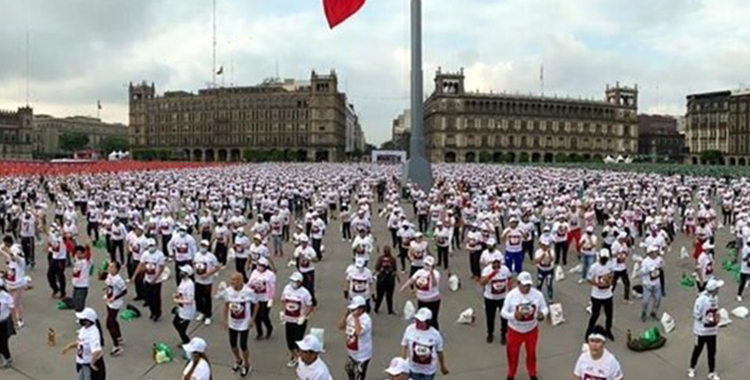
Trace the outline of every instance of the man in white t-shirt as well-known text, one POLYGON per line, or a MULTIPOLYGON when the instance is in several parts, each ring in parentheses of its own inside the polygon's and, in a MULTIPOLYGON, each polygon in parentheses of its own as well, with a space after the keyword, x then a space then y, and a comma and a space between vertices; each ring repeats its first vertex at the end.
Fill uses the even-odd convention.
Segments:
MULTIPOLYGON (((483 294, 484 298, 486 322, 487 326, 487 343, 492 343, 494 339, 495 320, 497 311, 502 309, 504 301, 508 291, 512 288, 512 274, 508 268, 502 263, 502 256, 496 255, 489 265, 484 268, 479 283, 484 286, 484 290, 483 294)), ((506 336, 508 327, 507 320, 501 317, 501 344, 506 345, 506 336)))
POLYGON ((597 253, 596 249, 598 244, 597 238, 594 234, 594 226, 587 226, 585 232, 579 241, 580 241, 581 249, 580 248, 582 270, 581 275, 581 279, 579 279, 579 284, 580 284, 586 281, 590 268, 596 259, 597 253))
POLYGON ((587 337, 587 349, 582 352, 575 365, 574 370, 573 380, 625 380, 619 363, 615 357, 604 347, 606 340, 604 329, 600 326, 596 326, 587 337))
POLYGON ((609 340, 614 341, 614 337, 612 333, 613 313, 613 295, 612 286, 614 274, 609 261, 610 254, 608 249, 602 249, 599 253, 599 261, 594 263, 590 268, 587 274, 587 279, 591 287, 591 298, 592 310, 589 322, 586 337, 596 324, 603 306, 606 318, 606 326, 605 335, 609 340))
POLYGON ((307 335, 301 340, 296 342, 300 352, 300 360, 297 366, 296 372, 298 380, 334 380, 328 368, 319 355, 324 352, 321 342, 314 335, 307 335))
POLYGON ((705 345, 707 347, 708 363, 709 370, 708 380, 720 380, 715 370, 715 361, 720 318, 719 314, 718 295, 719 290, 725 283, 721 280, 712 279, 707 282, 704 292, 700 293, 694 304, 693 311, 693 332, 696 338, 690 361, 690 366, 688 372, 688 378, 695 378, 695 367, 705 345))
POLYGON ((411 378, 430 380, 434 379, 438 370, 438 364, 442 374, 447 375, 449 371, 445 364, 443 349, 443 338, 439 331, 429 325, 432 318, 432 312, 426 308, 420 308, 415 315, 415 322, 407 327, 402 338, 400 352, 400 356, 409 362, 411 378))
POLYGON ((345 369, 349 380, 365 380, 369 363, 372 356, 372 321, 366 310, 366 302, 364 297, 360 296, 354 296, 348 306, 346 313, 340 320, 338 325, 339 330, 343 331, 346 337, 345 345, 347 349, 348 357, 345 369))

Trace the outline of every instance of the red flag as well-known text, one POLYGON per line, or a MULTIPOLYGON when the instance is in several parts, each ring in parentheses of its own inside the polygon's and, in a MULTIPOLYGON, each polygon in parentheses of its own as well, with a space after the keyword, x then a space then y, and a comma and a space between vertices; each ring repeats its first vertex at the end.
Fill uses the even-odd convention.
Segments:
POLYGON ((323 0, 325 12, 330 28, 332 29, 356 13, 364 4, 366 0, 323 0))

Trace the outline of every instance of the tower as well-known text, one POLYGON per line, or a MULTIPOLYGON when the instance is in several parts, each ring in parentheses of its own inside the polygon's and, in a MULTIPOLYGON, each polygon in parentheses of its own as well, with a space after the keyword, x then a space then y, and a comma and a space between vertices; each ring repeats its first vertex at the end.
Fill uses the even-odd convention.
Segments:
POLYGON ((454 95, 463 94, 465 90, 464 83, 465 79, 463 67, 460 71, 452 73, 450 72, 442 72, 442 68, 440 66, 436 73, 434 81, 435 81, 435 88, 434 93, 440 95, 454 95))
POLYGON ((615 86, 606 85, 606 102, 612 104, 626 108, 632 108, 637 109, 638 91, 637 85, 634 87, 621 86, 619 82, 616 82, 615 86))
POLYGON ((129 143, 133 146, 146 144, 147 139, 146 132, 146 122, 147 104, 155 98, 155 86, 152 81, 150 86, 144 81, 138 84, 129 83, 129 143))

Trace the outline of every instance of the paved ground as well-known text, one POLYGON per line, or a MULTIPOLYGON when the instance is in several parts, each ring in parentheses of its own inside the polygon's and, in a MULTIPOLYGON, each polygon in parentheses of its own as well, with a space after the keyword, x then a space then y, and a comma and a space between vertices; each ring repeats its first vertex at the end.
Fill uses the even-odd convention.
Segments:
MULTIPOLYGON (((679 287, 679 279, 683 272, 691 272, 690 262, 681 263, 677 258, 680 247, 690 242, 681 236, 674 245, 674 251, 668 258, 668 297, 663 301, 662 309, 672 314, 677 322, 677 329, 668 336, 668 345, 659 351, 639 354, 629 351, 625 345, 626 330, 632 329, 636 335, 655 323, 644 324, 639 321, 640 304, 626 305, 620 302, 622 291, 618 289, 615 311, 616 341, 607 346, 620 360, 627 378, 642 380, 684 378, 693 342, 691 310, 696 292, 679 287)), ((15 362, 13 369, 0 371, 1 380, 53 380, 74 378, 74 357, 60 355, 62 345, 76 338, 73 312, 56 310, 45 280, 46 264, 42 259, 38 268, 32 272, 36 286, 25 298, 27 327, 10 341, 15 362), (48 327, 57 330, 57 347, 48 347, 46 341, 48 327)), ((506 363, 504 348, 498 343, 486 344, 480 288, 464 280, 464 287, 456 294, 449 291, 446 284, 440 313, 450 374, 447 378, 463 380, 504 378, 506 363), (457 325, 453 323, 460 312, 470 306, 479 312, 474 326, 457 325)), ((570 278, 555 284, 557 301, 564 303, 567 323, 556 327, 545 324, 542 329, 539 351, 540 373, 542 380, 571 379, 572 367, 581 349, 582 335, 589 316, 584 310, 590 289, 570 278)), ((320 308, 314 314, 310 326, 325 328, 327 353, 323 356, 336 379, 344 379, 345 353, 342 336, 333 328, 345 305, 342 293, 343 272, 350 259, 350 248, 340 240, 338 223, 333 222, 324 242, 328 252, 326 261, 317 265, 317 285, 320 308)), ((153 342, 162 341, 176 347, 179 340, 169 318, 155 324, 145 319, 121 323, 126 341, 126 353, 119 358, 105 357, 109 379, 126 380, 146 379, 163 380, 179 378, 184 364, 181 359, 169 364, 155 365, 150 357, 153 342)), ((750 322, 736 319, 733 324, 721 330, 719 340, 718 370, 724 380, 747 379, 750 368, 746 361, 746 349, 750 340, 750 322)), ((250 342, 254 370, 251 379, 294 379, 294 371, 285 367, 287 359, 282 326, 275 319, 276 332, 270 341, 250 342)), ((406 324, 400 317, 381 315, 374 316, 374 357, 370 365, 370 379, 381 379, 388 362, 397 353, 401 335, 406 324)), ((214 367, 214 379, 240 378, 229 369, 232 360, 226 333, 218 322, 208 328, 196 323, 191 328, 191 335, 203 336, 209 343, 209 354, 214 367)), ((721 304, 730 310, 738 305, 734 299, 737 283, 730 279, 721 295, 721 304)), ((88 301, 102 314, 106 309, 98 291, 102 283, 93 279, 88 301)), ((459 251, 454 254, 453 268, 463 279, 467 278, 468 262, 465 252, 459 251)), ((382 220, 375 220, 375 234, 381 244, 389 241, 382 220)), ((162 297, 167 301, 174 290, 174 280, 165 284, 162 297)), ((717 247, 724 247, 729 238, 728 230, 720 230, 717 247)), ((280 288, 292 270, 280 264, 280 288)), ((705 355, 699 365, 698 378, 706 378, 705 355)), ((399 310, 403 307, 406 295, 398 295, 396 303, 399 310)), ((518 378, 527 379, 523 367, 518 378)), ((729 279, 727 273, 720 269, 720 276, 729 279)), ((104 254, 97 251, 97 262, 104 254)))

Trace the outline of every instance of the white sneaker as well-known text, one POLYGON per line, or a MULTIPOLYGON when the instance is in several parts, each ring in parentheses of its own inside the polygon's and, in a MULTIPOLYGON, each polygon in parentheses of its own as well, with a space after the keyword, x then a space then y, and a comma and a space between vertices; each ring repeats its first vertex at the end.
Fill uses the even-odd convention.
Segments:
POLYGON ((207 326, 211 325, 211 320, 210 318, 206 318, 204 322, 204 325, 207 326))
POLYGON ((583 284, 584 283, 584 279, 580 279, 576 282, 579 284, 583 284))
POLYGON ((588 305, 585 310, 586 310, 587 313, 590 314, 592 313, 592 305, 588 305))
POLYGON ((19 320, 21 321, 18 321, 17 325, 17 329, 21 329, 25 326, 25 322, 23 320, 19 320))
POLYGON ((204 317, 204 315, 202 314, 197 314, 196 318, 194 319, 198 322, 202 321, 204 317))
POLYGON ((743 301, 743 297, 738 295, 736 298, 737 302, 741 302, 743 301))
POLYGON ((296 366, 299 359, 295 358, 293 359, 292 359, 287 363, 287 367, 292 368, 296 366))
POLYGON ((689 368, 687 374, 688 378, 694 378, 695 376, 695 369, 691 368, 689 368))
POLYGON ((708 380, 720 380, 720 378, 715 372, 713 373, 709 373, 708 377, 708 380))

